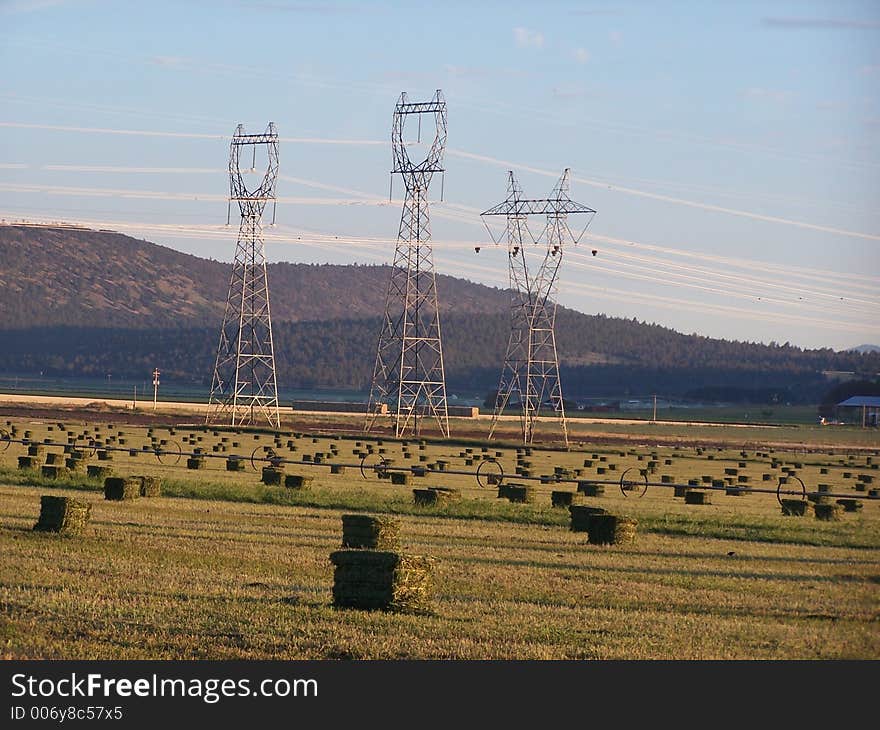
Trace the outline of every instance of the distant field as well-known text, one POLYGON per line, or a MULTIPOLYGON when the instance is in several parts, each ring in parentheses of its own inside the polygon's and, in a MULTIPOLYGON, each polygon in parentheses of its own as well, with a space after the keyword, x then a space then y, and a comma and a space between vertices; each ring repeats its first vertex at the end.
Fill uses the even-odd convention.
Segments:
MULTIPOLYGON (((729 406, 693 407, 658 407, 656 420, 671 421, 703 421, 708 422, 783 425, 814 425, 818 423, 817 406, 804 406, 727 405, 729 406)), ((575 418, 596 416, 651 421, 654 415, 652 409, 626 410, 597 413, 578 411, 573 411, 569 414, 575 418)))
MULTIPOLYGON (((285 471, 315 476, 313 488, 303 491, 264 486, 250 464, 242 474, 225 471, 225 457, 272 448, 289 460, 339 450, 329 461, 357 464, 367 444, 398 467, 449 461, 449 469, 473 472, 483 460, 483 445, 409 441, 406 450, 399 440, 309 434, 273 435, 163 427, 69 423, 32 419, 11 424, 36 441, 88 434, 112 446, 141 450, 153 438, 215 455, 202 470, 188 470, 173 458, 116 451, 106 464, 118 474, 153 474, 163 477, 165 497, 124 502, 104 501, 100 482, 77 476, 55 481, 16 467, 22 445, 0 450, 0 634, 0 654, 9 658, 755 658, 879 658, 880 501, 866 498, 879 479, 877 448, 782 450, 682 446, 592 443, 571 451, 533 449, 528 459, 533 475, 552 475, 556 467, 570 470, 573 479, 607 482, 604 495, 586 501, 639 520, 636 543, 609 547, 589 546, 583 533, 569 532, 567 510, 550 507, 550 491, 575 488, 575 482, 535 483, 536 502, 520 506, 497 498, 495 488, 479 486, 471 475, 432 474, 400 487, 350 466, 335 476, 324 466, 289 464, 285 471), (341 543, 340 515, 348 510, 397 515, 405 551, 438 558, 436 607, 430 617, 333 609, 331 605, 332 569, 327 556, 341 543), (832 523, 782 515, 773 493, 727 495, 723 489, 711 492, 711 505, 687 505, 666 486, 651 486, 644 497, 624 496, 615 483, 626 468, 648 469, 651 481, 713 478, 773 491, 784 467, 795 471, 811 492, 824 483, 835 493, 863 499, 863 509, 832 523), (93 506, 93 523, 84 536, 64 537, 32 532, 42 493, 85 497, 93 506), (416 507, 411 487, 427 485, 458 487, 464 499, 443 507, 416 507)), ((517 466, 514 446, 490 444, 485 451, 511 475, 517 466)))

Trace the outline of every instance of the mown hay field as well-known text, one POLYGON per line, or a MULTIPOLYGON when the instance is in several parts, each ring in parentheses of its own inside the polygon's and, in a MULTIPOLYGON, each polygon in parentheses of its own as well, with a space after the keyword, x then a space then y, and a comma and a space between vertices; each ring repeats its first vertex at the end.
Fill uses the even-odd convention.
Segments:
MULTIPOLYGON (((26 447, 12 443, 0 456, 0 651, 8 658, 659 658, 880 658, 880 502, 866 497, 878 480, 859 481, 859 475, 877 476, 876 455, 866 450, 798 452, 701 449, 634 445, 585 447, 586 451, 532 451, 530 471, 549 480, 534 483, 535 503, 515 504, 496 498, 497 487, 479 487, 473 477, 437 472, 398 486, 370 471, 364 480, 355 466, 335 475, 325 466, 284 465, 285 472, 314 476, 308 490, 260 484, 261 470, 226 471, 226 456, 268 446, 287 459, 339 451, 330 461, 358 463, 351 451, 369 444, 398 467, 449 461, 448 470, 475 471, 481 445, 409 441, 406 460, 400 441, 284 434, 280 448, 272 435, 190 430, 99 425, 97 438, 106 445, 138 449, 160 438, 218 455, 196 471, 146 453, 113 452, 107 463, 118 477, 145 474, 163 477, 163 497, 105 501, 102 482, 78 473, 54 480, 15 466, 26 447), (428 616, 332 608, 333 568, 328 556, 342 545, 342 513, 392 514, 399 520, 402 551, 436 558, 433 610, 428 616), (774 493, 730 495, 722 489, 711 492, 711 504, 689 505, 665 486, 625 495, 612 483, 626 467, 644 468, 656 461, 650 480, 735 479, 740 486, 775 487, 783 468, 795 471, 812 492, 819 483, 863 502, 863 508, 832 522, 783 515, 774 493), (569 531, 568 510, 551 507, 551 491, 576 487, 575 483, 548 479, 558 467, 575 479, 608 481, 603 495, 581 501, 639 520, 635 542, 610 546, 588 545, 586 534, 569 531), (43 493, 77 497, 91 503, 91 521, 81 536, 34 532, 43 493), (413 505, 412 489, 427 486, 459 488, 462 499, 425 506, 413 505)), ((27 429, 35 441, 66 438, 97 426, 15 423, 19 439, 27 429)), ((492 444, 487 447, 510 475, 516 467, 516 449, 492 444)))

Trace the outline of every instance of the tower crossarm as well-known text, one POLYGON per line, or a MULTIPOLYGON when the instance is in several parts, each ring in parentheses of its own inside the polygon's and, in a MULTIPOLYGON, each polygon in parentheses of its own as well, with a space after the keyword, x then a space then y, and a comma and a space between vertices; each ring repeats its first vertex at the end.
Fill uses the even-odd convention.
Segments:
POLYGON ((592 214, 597 212, 585 205, 569 200, 543 199, 519 199, 515 200, 507 200, 483 212, 480 216, 497 216, 520 217, 534 215, 563 215, 583 213, 592 214))
POLYGON ((276 185, 278 174, 278 135, 274 123, 270 122, 265 133, 259 134, 244 134, 243 125, 238 125, 230 143, 229 171, 230 183, 230 201, 238 201, 243 215, 250 213, 260 214, 265 203, 276 199, 276 185), (245 169, 253 170, 257 147, 262 145, 266 146, 267 166, 259 185, 253 189, 247 189, 242 172, 242 155, 245 154, 244 163, 248 162, 247 148, 250 147, 253 154, 250 168, 245 163, 245 169), (263 204, 251 209, 250 203, 263 204))
MULTIPOLYGON (((431 175, 436 172, 444 172, 443 159, 447 136, 447 120, 446 103, 439 88, 430 102, 409 102, 406 92, 402 92, 395 107, 392 126, 392 136, 393 158, 392 174, 399 173, 407 177, 415 175, 431 175), (421 115, 433 115, 435 127, 434 139, 424 160, 417 162, 411 161, 407 149, 409 145, 404 139, 405 123, 409 117, 418 116, 420 132, 421 115)), ((424 188, 430 183, 430 177, 423 181, 424 188)))

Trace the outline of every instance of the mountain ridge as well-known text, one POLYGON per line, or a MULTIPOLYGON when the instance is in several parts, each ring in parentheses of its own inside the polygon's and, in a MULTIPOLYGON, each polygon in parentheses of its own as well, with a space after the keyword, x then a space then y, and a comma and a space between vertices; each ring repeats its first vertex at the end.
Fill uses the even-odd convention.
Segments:
MULTIPOLYGON (((147 328, 220 325, 229 284, 230 264, 187 254, 151 242, 108 231, 24 226, 1 226, 0 231, 0 322, 22 327, 67 325, 147 328)), ((382 311, 390 267, 369 265, 299 264, 282 262, 267 264, 273 321, 316 321, 377 316, 382 311), (333 293, 345 292, 344 301, 333 293)), ((438 273, 441 313, 478 313, 505 309, 510 298, 506 291, 438 273)))
MULTIPOLYGON (((201 381, 210 374, 227 291, 230 266, 109 231, 0 226, 0 340, 0 372, 43 372, 67 375, 140 374, 160 365, 166 377, 201 381)), ((557 318, 557 343, 567 392, 687 392, 702 388, 712 392, 765 393, 775 389, 779 398, 811 398, 828 386, 822 371, 853 371, 872 379, 880 372, 880 352, 834 352, 831 348, 807 350, 788 345, 745 343, 683 333, 637 320, 585 314, 560 307, 557 318)), ((294 386, 366 388, 370 379, 390 266, 279 264, 268 265, 279 381, 294 386)), ((494 388, 503 362, 509 324, 509 291, 438 274, 446 367, 449 378, 473 388, 494 388)))

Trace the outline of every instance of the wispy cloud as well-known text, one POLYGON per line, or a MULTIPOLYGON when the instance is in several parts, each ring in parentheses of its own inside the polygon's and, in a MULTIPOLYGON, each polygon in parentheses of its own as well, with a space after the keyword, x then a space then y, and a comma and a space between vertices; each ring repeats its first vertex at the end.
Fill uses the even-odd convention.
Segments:
POLYGON ((778 17, 766 17, 761 20, 763 26, 785 29, 817 29, 830 30, 851 29, 872 30, 880 29, 880 22, 869 20, 818 18, 778 17))
POLYGON ((564 100, 580 98, 586 95, 586 91, 582 88, 578 87, 562 87, 558 86, 552 88, 551 92, 554 97, 561 100, 564 100))
POLYGON ((498 66, 499 67, 487 66, 469 66, 450 64, 445 64, 444 70, 448 76, 456 78, 467 79, 479 79, 509 77, 516 77, 521 78, 529 75, 529 72, 522 69, 498 66))
POLYGON ((761 87, 751 87, 742 91, 741 94, 747 98, 759 100, 766 100, 778 103, 784 103, 790 100, 794 95, 793 91, 769 89, 761 87))
POLYGON ((485 77, 491 75, 492 71, 488 68, 480 67, 462 66, 451 64, 445 64, 444 69, 449 76, 460 78, 476 78, 485 77))
POLYGON ((239 4, 249 9, 255 10, 284 12, 306 14, 336 15, 345 14, 384 13, 386 9, 371 3, 355 3, 347 5, 340 5, 335 3, 325 2, 306 3, 263 0, 240 0, 239 4))
POLYGON ((579 9, 571 10, 569 14, 583 16, 619 16, 624 14, 622 10, 611 8, 598 8, 596 9, 579 9))
POLYGON ((176 56, 156 56, 149 58, 148 63, 155 65, 169 67, 176 67, 189 63, 191 59, 188 59, 184 57, 176 56))
POLYGON ((820 111, 829 111, 845 109, 846 105, 842 101, 827 100, 821 100, 815 103, 815 108, 820 111))
POLYGON ((591 54, 586 49, 582 47, 578 47, 572 51, 572 58, 579 63, 584 64, 588 62, 591 58, 591 54))
POLYGON ((522 27, 515 27, 513 30, 514 39, 517 46, 523 48, 541 48, 544 44, 544 36, 541 32, 522 27))
POLYGON ((609 34, 609 39, 611 43, 615 45, 619 45, 623 38, 623 34, 618 31, 611 31, 609 34))
POLYGON ((8 0, 0 4, 0 12, 11 13, 23 13, 34 12, 52 8, 66 3, 68 0, 8 0))

